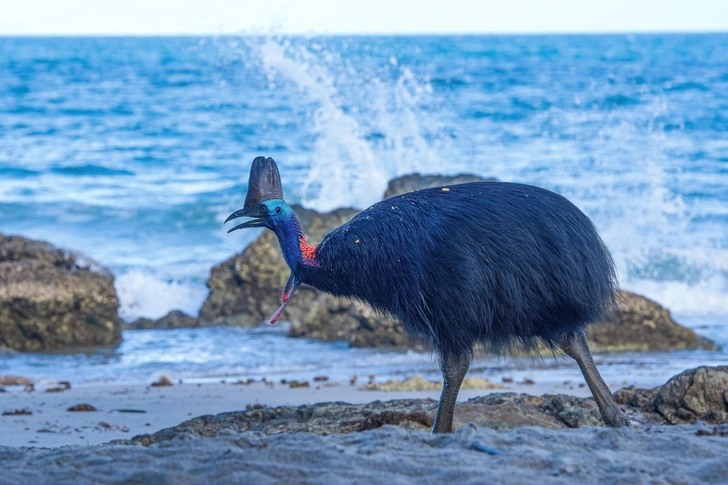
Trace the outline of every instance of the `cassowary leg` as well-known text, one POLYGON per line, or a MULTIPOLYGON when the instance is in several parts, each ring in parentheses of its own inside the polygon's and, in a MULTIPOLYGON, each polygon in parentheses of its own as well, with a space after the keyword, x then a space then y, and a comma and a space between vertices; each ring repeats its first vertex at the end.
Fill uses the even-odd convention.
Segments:
POLYGON ((632 427, 631 422, 618 406, 611 392, 599 373, 588 346, 585 334, 582 329, 577 332, 563 337, 560 343, 561 347, 566 354, 576 360, 594 397, 606 425, 610 427, 632 427))
POLYGON ((440 400, 433 428, 431 433, 451 433, 455 405, 459 390, 470 364, 470 358, 466 355, 452 357, 442 358, 440 366, 443 374, 443 386, 440 400))

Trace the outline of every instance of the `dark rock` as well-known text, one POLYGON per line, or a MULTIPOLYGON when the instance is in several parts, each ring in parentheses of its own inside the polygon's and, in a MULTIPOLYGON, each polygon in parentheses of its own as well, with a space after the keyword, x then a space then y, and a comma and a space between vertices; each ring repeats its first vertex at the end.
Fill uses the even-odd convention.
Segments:
POLYGON ((93 406, 89 404, 84 403, 72 406, 67 409, 68 412, 93 412, 98 410, 93 406))
POLYGON ((150 385, 153 387, 160 387, 173 386, 173 384, 169 378, 165 376, 162 376, 155 382, 150 385))
POLYGON ((22 351, 31 351, 69 347, 105 345, 121 342, 121 322, 117 316, 118 300, 110 271, 87 257, 55 248, 50 244, 21 237, 0 235, 0 346, 22 351))
MULTIPOLYGON (((387 425, 393 425, 424 431, 432 427, 438 402, 430 399, 405 399, 403 400, 377 401, 367 404, 355 405, 344 403, 323 403, 293 407, 287 406, 249 410, 196 418, 152 435, 142 435, 119 443, 125 444, 140 443, 146 446, 152 443, 169 440, 180 434, 188 434, 203 437, 214 437, 223 429, 236 432, 253 431, 269 435, 281 432, 305 432, 323 435, 359 432, 387 425)), ((479 426, 499 429, 526 426, 541 426, 554 429, 561 428, 602 425, 594 400, 561 395, 548 395, 539 397, 512 393, 502 393, 475 398, 457 405, 454 425, 455 429, 463 427, 472 422, 479 426)))
POLYGON ((365 303, 335 297, 322 293, 312 301, 308 310, 304 313, 300 322, 294 322, 289 332, 289 336, 312 338, 324 340, 348 340, 352 347, 422 347, 411 340, 404 329, 394 317, 380 314, 365 303))
MULTIPOLYGON (((431 399, 405 399, 403 400, 377 401, 367 404, 354 405, 342 402, 257 409, 198 417, 172 428, 162 430, 152 435, 142 435, 118 443, 125 444, 140 443, 145 446, 156 442, 167 441, 181 434, 203 437, 214 437, 222 430, 229 430, 235 433, 253 431, 268 435, 283 432, 304 432, 322 435, 341 434, 364 431, 387 425, 394 425, 423 431, 431 428, 438 403, 431 399)), ((457 405, 454 428, 461 428, 473 421, 476 425, 498 429, 537 425, 554 429, 590 425, 600 425, 601 422, 593 400, 562 396, 548 396, 536 397, 523 394, 505 393, 475 398, 457 405)))
POLYGON ((713 424, 728 424, 728 366, 717 367, 700 367, 686 371, 673 377, 664 385, 658 388, 648 390, 630 387, 619 391, 614 395, 618 403, 640 408, 644 412, 659 415, 664 422, 671 424, 680 424, 693 423, 700 420, 713 424))
POLYGON ((700 349, 716 350, 715 345, 707 339, 699 336, 692 330, 681 326, 673 321, 669 311, 657 303, 646 298, 626 291, 622 291, 617 311, 609 321, 601 324, 594 325, 588 329, 587 335, 591 348, 596 351, 659 351, 693 349, 700 349))
MULTIPOLYGON (((693 330, 681 326, 673 321, 668 310, 647 298, 627 292, 621 292, 620 302, 617 310, 609 321, 591 326, 586 333, 592 350, 597 352, 620 351, 657 351, 695 349, 716 350, 716 346, 709 340, 696 334, 693 330)), ((290 332, 290 336, 315 338, 325 340, 348 340, 353 347, 372 347, 395 346, 423 349, 422 343, 412 341, 397 320, 387 315, 380 315, 365 304, 337 299, 324 294, 321 299, 313 302, 302 322, 293 326, 290 332)))
POLYGON ((11 410, 3 411, 2 416, 17 416, 28 415, 32 415, 31 411, 27 409, 14 409, 16 410, 11 410))
POLYGON ((144 318, 140 318, 129 324, 124 325, 124 329, 132 330, 149 329, 163 329, 186 328, 192 328, 201 326, 203 322, 197 318, 191 317, 184 313, 178 310, 173 310, 163 317, 157 320, 153 320, 144 318))

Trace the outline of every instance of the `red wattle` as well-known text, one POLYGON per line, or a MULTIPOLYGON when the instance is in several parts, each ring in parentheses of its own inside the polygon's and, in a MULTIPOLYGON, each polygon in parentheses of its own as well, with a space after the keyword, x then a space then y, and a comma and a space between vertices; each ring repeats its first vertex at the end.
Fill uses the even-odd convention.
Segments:
POLYGON ((302 257, 309 260, 315 260, 317 251, 319 246, 310 246, 306 241, 304 237, 299 238, 299 247, 301 251, 302 257))

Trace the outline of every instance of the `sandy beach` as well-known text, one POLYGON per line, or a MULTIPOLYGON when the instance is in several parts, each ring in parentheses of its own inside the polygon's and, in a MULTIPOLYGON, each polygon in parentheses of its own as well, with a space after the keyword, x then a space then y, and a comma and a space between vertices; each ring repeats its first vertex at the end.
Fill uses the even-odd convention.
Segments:
MULTIPOLYGON (((336 402, 363 403, 378 400, 426 398, 437 399, 440 391, 383 392, 362 390, 360 385, 352 386, 348 383, 311 382, 310 387, 290 388, 288 384, 270 384, 257 383, 243 385, 228 383, 185 383, 164 387, 154 387, 147 385, 95 385, 75 386, 66 391, 49 393, 40 387, 33 392, 25 392, 21 386, 6 387, 7 392, 0 393, 0 412, 28 409, 32 415, 0 416, 0 446, 56 447, 70 445, 95 445, 144 433, 152 433, 177 424, 196 416, 242 410, 255 404, 271 406, 310 404, 320 402, 336 402), (68 408, 81 404, 89 404, 98 410, 69 412, 68 408), (117 410, 137 410, 145 413, 121 412, 117 410)), ((513 383, 498 391, 525 392, 538 395, 550 392, 568 392, 575 395, 589 396, 588 388, 540 383, 529 385, 513 383)), ((486 390, 463 389, 458 397, 460 401, 490 393, 486 390)))

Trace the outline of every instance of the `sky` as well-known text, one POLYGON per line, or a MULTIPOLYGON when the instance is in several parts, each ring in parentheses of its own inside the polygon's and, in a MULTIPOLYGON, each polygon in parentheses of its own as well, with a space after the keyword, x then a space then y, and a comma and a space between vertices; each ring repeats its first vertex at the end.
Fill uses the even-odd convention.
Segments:
POLYGON ((0 35, 147 35, 269 33, 361 34, 474 33, 536 33, 681 32, 728 31, 728 0, 429 0, 0 0, 0 35))

